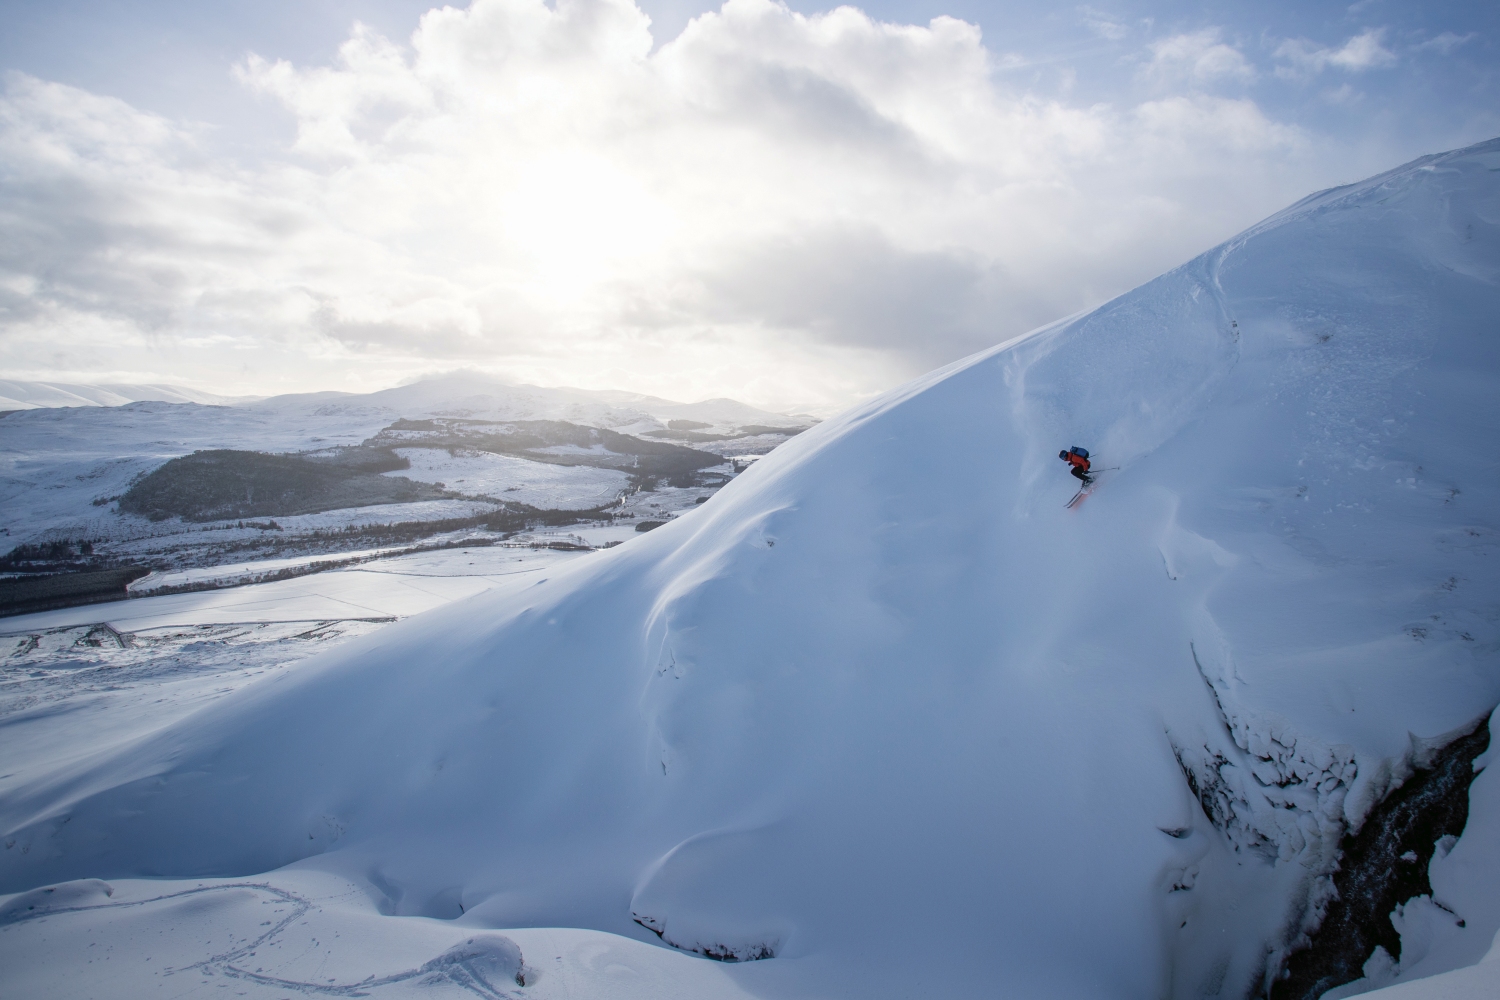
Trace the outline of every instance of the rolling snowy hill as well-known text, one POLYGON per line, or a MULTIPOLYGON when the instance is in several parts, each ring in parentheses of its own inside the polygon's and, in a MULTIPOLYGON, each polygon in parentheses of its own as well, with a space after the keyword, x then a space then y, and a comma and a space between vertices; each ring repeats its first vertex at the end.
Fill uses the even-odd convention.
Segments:
POLYGON ((46 408, 92 406, 113 407, 141 401, 226 405, 255 401, 261 397, 229 397, 176 385, 107 383, 96 385, 0 380, 0 411, 46 408))
POLYGON ((0 967, 27 989, 136 995, 229 984, 249 995, 447 990, 489 996, 1027 997, 1307 997, 1368 972, 1358 990, 1477 963, 1500 931, 1500 770, 1485 770, 1488 717, 1500 698, 1500 346, 1500 139, 1314 196, 1122 298, 943 369, 795 437, 694 511, 631 543, 563 566, 527 589, 482 595, 400 622, 251 686, 122 749, 74 757, 0 799, 0 886, 14 892, 85 879, 0 902, 0 967), (1317 925, 1392 891, 1395 921, 1330 941, 1317 925), (1075 443, 1094 452, 1102 487, 1078 509, 1057 451, 1075 443), (115 949, 112 969, 83 962, 96 943, 115 949))

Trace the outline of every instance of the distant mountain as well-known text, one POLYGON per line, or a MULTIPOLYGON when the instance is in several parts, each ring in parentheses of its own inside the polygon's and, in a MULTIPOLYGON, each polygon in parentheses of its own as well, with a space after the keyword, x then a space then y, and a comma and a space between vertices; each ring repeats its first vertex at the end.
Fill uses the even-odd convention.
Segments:
POLYGON ((112 383, 95 385, 11 380, 0 380, 0 411, 66 407, 114 407, 140 402, 193 403, 205 405, 253 407, 262 412, 290 413, 304 410, 319 416, 341 416, 376 411, 391 418, 464 417, 499 419, 555 419, 613 428, 650 422, 687 419, 703 423, 705 427, 727 431, 748 425, 783 428, 804 428, 818 422, 813 416, 772 413, 726 397, 687 403, 632 392, 516 384, 478 373, 456 372, 369 394, 328 391, 271 396, 225 396, 177 385, 112 383))
POLYGON ((262 397, 249 396, 233 397, 204 392, 177 385, 110 383, 95 385, 5 380, 0 380, 0 411, 42 408, 92 406, 119 406, 134 402, 150 401, 218 405, 229 405, 257 400, 262 397))
POLYGON ((478 373, 458 372, 367 394, 302 394, 271 397, 251 405, 267 410, 284 410, 316 401, 319 415, 351 414, 366 408, 408 419, 439 417, 511 420, 560 420, 618 430, 641 431, 656 429, 669 420, 687 419, 702 423, 706 429, 731 433, 746 425, 803 429, 817 422, 814 417, 766 411, 732 399, 718 398, 688 404, 633 392, 515 384, 478 373))

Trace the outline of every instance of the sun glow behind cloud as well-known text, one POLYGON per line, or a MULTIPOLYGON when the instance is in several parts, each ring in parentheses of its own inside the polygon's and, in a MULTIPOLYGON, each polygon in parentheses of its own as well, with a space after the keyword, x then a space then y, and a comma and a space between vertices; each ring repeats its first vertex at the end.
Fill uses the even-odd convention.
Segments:
POLYGON ((627 0, 476 0, 469 8, 429 11, 406 46, 358 26, 331 65, 302 67, 249 55, 235 70, 244 86, 279 104, 298 124, 292 148, 251 166, 209 153, 200 131, 79 90, 12 74, 0 105, 0 205, 11 238, 0 255, 4 366, 15 377, 196 381, 224 391, 377 387, 419 371, 475 366, 543 382, 627 388, 679 397, 733 395, 766 405, 829 408, 1129 288, 1300 195, 1338 158, 1301 127, 1276 120, 1237 88, 1281 72, 1375 72, 1395 58, 1375 31, 1329 49, 1288 41, 1260 69, 1217 28, 1159 37, 1140 47, 1139 98, 1084 106, 1012 83, 976 27, 947 17, 919 26, 879 23, 853 7, 807 17, 767 0, 732 0, 655 49, 646 16, 627 0))

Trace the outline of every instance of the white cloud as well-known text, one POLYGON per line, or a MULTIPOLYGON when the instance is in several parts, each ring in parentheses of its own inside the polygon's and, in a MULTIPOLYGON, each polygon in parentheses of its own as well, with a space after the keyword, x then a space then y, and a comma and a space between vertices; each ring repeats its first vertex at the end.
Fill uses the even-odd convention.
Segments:
POLYGON ((1124 23, 1102 11, 1089 6, 1083 6, 1078 8, 1080 19, 1085 26, 1101 37, 1111 40, 1121 40, 1129 34, 1129 29, 1124 23))
POLYGON ((1461 35, 1446 31, 1413 47, 1419 51, 1433 51, 1446 55, 1475 39, 1477 35, 1472 32, 1461 35))
MULTIPOLYGON (((406 49, 360 27, 330 66, 303 68, 250 56, 239 69, 245 84, 282 103, 299 125, 294 149, 255 169, 208 157, 181 126, 74 89, 13 75, 0 105, 0 225, 0 356, 9 372, 188 371, 235 391, 391 382, 416 370, 478 365, 545 382, 627 387, 681 398, 728 394, 771 405, 836 404, 1127 289, 1289 200, 1308 185, 1282 166, 1306 152, 1302 133, 1268 119, 1253 102, 1161 93, 1141 106, 1077 106, 1001 86, 977 27, 945 17, 922 27, 878 23, 852 7, 806 18, 767 0, 732 0, 653 52, 645 15, 625 0, 477 0, 468 8, 429 11, 406 49)), ((1196 82, 1245 76, 1243 57, 1213 36, 1177 36, 1159 50, 1196 82)))
POLYGON ((1221 29, 1208 28, 1197 32, 1178 34, 1150 43, 1151 60, 1142 70, 1143 76, 1159 85, 1176 85, 1184 83, 1200 86, 1223 80, 1247 82, 1255 78, 1255 69, 1237 48, 1223 42, 1221 29))
POLYGON ((1396 65, 1398 57, 1382 45, 1384 28, 1372 28, 1350 38, 1343 46, 1336 49, 1321 47, 1305 39, 1291 39, 1281 42, 1273 56, 1284 64, 1277 68, 1277 74, 1284 77, 1303 77, 1317 74, 1330 67, 1350 72, 1357 72, 1396 65))

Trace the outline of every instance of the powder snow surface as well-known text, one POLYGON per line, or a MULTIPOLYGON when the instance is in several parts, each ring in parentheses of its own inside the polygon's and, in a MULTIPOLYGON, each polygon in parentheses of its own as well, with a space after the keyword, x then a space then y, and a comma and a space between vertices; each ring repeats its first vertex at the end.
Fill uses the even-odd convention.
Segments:
MULTIPOLYGON (((400 995, 418 981, 462 996, 470 967, 494 993, 522 962, 540 975, 513 996, 1018 997, 1244 997, 1315 918, 1339 839, 1427 749, 1473 726, 1500 700, 1500 392, 1500 140, 1317 195, 1113 303, 936 372, 791 440, 695 511, 624 546, 567 564, 525 590, 480 595, 396 624, 248 687, 127 747, 14 791, 0 802, 0 887, 15 892, 66 880, 174 876, 188 881, 62 886, 73 908, 42 919, 0 915, 0 965, 31 995, 95 991, 97 941, 122 971, 100 995, 215 993, 218 982, 263 997, 341 989, 372 975, 371 995, 400 995), (1098 492, 1073 511, 1059 448, 1087 446, 1104 472, 1098 492), (1184 773, 1218 803, 1212 825, 1184 773), (318 910, 302 924, 277 923, 303 903, 318 910)), ((1500 929, 1500 768, 1475 780, 1468 832, 1431 866, 1436 900, 1407 904, 1402 979, 1476 963, 1500 929)))

